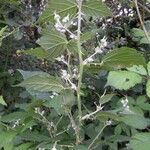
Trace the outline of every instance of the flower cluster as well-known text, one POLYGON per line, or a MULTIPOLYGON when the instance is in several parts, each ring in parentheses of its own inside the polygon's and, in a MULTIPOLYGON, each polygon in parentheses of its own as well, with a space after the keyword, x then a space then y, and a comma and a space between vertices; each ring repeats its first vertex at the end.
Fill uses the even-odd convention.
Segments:
MULTIPOLYGON (((54 13, 54 20, 56 21, 55 26, 56 30, 62 33, 68 32, 70 34, 70 38, 73 39, 77 39, 77 36, 68 29, 68 23, 70 20, 69 14, 63 18, 61 19, 60 15, 55 12, 54 13)), ((71 24, 74 25, 75 25, 75 22, 71 21, 71 24)))
POLYGON ((67 71, 62 69, 61 72, 62 77, 61 75, 61 77, 64 81, 65 79, 65 82, 70 84, 71 85, 71 89, 72 89, 76 90, 77 88, 76 84, 75 84, 72 82, 70 74, 69 75, 67 71))
POLYGON ((96 54, 102 54, 104 49, 107 45, 108 44, 106 39, 108 39, 104 36, 100 41, 99 44, 95 49, 95 53, 91 55, 87 58, 85 59, 83 63, 86 64, 94 61, 94 58, 96 54))
POLYGON ((130 109, 129 104, 128 106, 128 101, 127 96, 126 98, 121 100, 121 102, 123 106, 123 113, 133 113, 130 109))

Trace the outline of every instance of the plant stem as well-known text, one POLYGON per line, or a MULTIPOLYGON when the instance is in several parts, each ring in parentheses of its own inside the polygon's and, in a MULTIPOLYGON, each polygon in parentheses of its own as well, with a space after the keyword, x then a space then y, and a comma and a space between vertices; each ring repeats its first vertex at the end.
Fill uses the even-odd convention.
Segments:
POLYGON ((91 143, 88 148, 88 150, 91 150, 91 148, 95 142, 99 137, 105 128, 106 128, 107 124, 106 123, 103 127, 94 139, 91 143))
MULTIPOLYGON (((81 49, 82 51, 81 44, 81 28, 82 12, 81 10, 82 6, 82 0, 77 0, 78 6, 78 22, 77 37, 77 44, 79 59, 79 77, 77 91, 77 95, 78 111, 79 122, 78 127, 78 137, 80 137, 80 132, 81 122, 82 115, 81 104, 81 95, 80 97, 81 89, 82 82, 83 68, 83 62, 82 53, 81 49)), ((81 138, 79 138, 77 142, 78 145, 81 142, 80 139, 81 138)))
POLYGON ((147 39, 150 44, 150 38, 146 29, 144 23, 142 19, 138 5, 138 1, 136 0, 134 0, 135 5, 139 19, 144 32, 147 39))

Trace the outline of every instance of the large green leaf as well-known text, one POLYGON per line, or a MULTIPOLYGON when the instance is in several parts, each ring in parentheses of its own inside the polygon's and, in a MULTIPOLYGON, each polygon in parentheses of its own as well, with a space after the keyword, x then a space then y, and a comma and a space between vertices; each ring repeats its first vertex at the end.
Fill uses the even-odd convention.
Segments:
POLYGON ((83 3, 82 7, 82 11, 85 15, 92 16, 99 16, 103 17, 107 16, 111 16, 112 14, 111 12, 104 3, 104 2, 101 1, 103 0, 88 0, 90 1, 85 1, 87 2, 83 3))
POLYGON ((145 68, 146 64, 145 59, 141 53, 139 53, 134 49, 127 47, 123 47, 121 48, 115 49, 110 52, 102 59, 103 65, 104 68, 109 69, 111 70, 115 68, 120 69, 120 68, 129 67, 133 65, 143 65, 145 68))
POLYGON ((134 49, 126 47, 121 47, 123 48, 118 48, 111 51, 104 56, 101 63, 91 63, 84 65, 84 69, 90 71, 92 73, 96 73, 103 69, 104 70, 114 70, 123 68, 130 67, 134 65, 140 65, 145 67, 146 66, 146 62, 145 59, 141 53, 139 53, 134 49))
POLYGON ((149 150, 150 148, 150 133, 137 133, 137 134, 133 136, 130 142, 130 147, 134 150, 149 150))
POLYGON ((21 74, 22 75, 24 80, 33 76, 37 75, 42 76, 49 77, 49 74, 45 72, 39 71, 26 71, 18 69, 17 69, 21 74))
POLYGON ((64 35, 56 31, 52 30, 50 31, 44 32, 44 34, 41 38, 37 40, 37 42, 44 50, 48 51, 48 55, 47 57, 48 59, 52 59, 52 60, 59 56, 63 53, 67 46, 68 42, 64 35))
POLYGON ((1 131, 0 138, 0 147, 1 149, 4 145, 4 148, 7 144, 8 145, 12 143, 12 139, 13 141, 16 135, 16 132, 10 130, 8 131, 1 131))
POLYGON ((142 77, 140 75, 133 72, 127 71, 111 71, 108 76, 106 86, 112 86, 116 88, 117 89, 122 90, 126 90, 136 85, 137 84, 142 82, 142 77))
POLYGON ((139 74, 143 75, 147 75, 147 72, 145 68, 141 65, 137 66, 138 65, 133 65, 132 67, 128 67, 127 70, 132 71, 139 74))
POLYGON ((9 122, 19 120, 24 120, 27 116, 28 118, 28 114, 27 113, 22 111, 23 112, 19 111, 15 111, 17 112, 13 112, 5 115, 0 118, 0 121, 7 122, 9 122))
POLYGON ((40 22, 53 21, 54 19, 53 20, 54 16, 54 12, 55 12, 61 16, 63 17, 68 15, 68 13, 70 17, 75 15, 77 11, 77 6, 75 0, 49 0, 48 5, 45 10, 42 14, 38 21, 40 22))
POLYGON ((127 115, 126 115, 122 117, 121 116, 119 120, 123 122, 128 125, 138 129, 143 129, 148 128, 146 127, 150 125, 149 123, 150 121, 142 116, 141 115, 133 114, 129 114, 127 115))
POLYGON ((15 150, 26 150, 30 148, 33 144, 28 142, 29 143, 25 143, 18 145, 20 146, 15 147, 15 150))
POLYGON ((48 59, 49 59, 49 55, 48 51, 43 49, 44 48, 39 47, 37 48, 32 49, 34 48, 32 48, 27 50, 21 51, 21 52, 25 54, 34 56, 38 58, 39 59, 45 59, 43 58, 48 59))
POLYGON ((28 78, 19 84, 14 86, 18 86, 23 87, 30 91, 30 90, 33 91, 48 92, 50 91, 59 92, 61 91, 66 88, 64 87, 62 82, 58 79, 57 80, 54 76, 40 75, 37 75, 33 76, 29 78, 28 78))

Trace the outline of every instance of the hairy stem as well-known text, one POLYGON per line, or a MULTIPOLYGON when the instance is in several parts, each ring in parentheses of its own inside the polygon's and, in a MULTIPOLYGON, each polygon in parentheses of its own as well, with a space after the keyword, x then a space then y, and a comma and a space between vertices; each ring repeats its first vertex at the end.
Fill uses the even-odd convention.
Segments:
MULTIPOLYGON (((78 131, 79 129, 78 133, 80 136, 81 119, 82 117, 81 102, 81 95, 80 97, 81 89, 82 82, 83 68, 83 61, 81 47, 81 36, 80 38, 81 34, 81 28, 82 12, 81 10, 82 6, 82 0, 77 0, 78 6, 78 22, 77 37, 77 45, 78 49, 79 61, 79 77, 77 91, 77 95, 78 111, 78 116, 79 118, 78 131)), ((77 140, 77 143, 80 143, 80 138, 78 142, 77 140)))

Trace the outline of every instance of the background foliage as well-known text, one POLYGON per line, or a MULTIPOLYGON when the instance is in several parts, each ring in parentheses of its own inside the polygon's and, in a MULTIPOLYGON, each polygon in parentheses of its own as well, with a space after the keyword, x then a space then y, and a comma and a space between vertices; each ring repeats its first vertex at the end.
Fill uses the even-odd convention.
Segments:
POLYGON ((76 37, 79 22, 77 22, 79 13, 79 6, 76 0, 6 0, 0 2, 0 142, 0 149, 9 150, 45 150, 49 149, 56 150, 110 150, 148 150, 150 146, 150 135, 149 131, 150 119, 150 106, 149 102, 150 94, 150 72, 149 33, 150 29, 149 10, 149 0, 139 0, 137 8, 136 1, 128 0, 104 0, 84 0, 81 9, 81 38, 76 37), (82 65, 78 55, 80 51, 83 58, 82 65), (81 87, 79 82, 82 76, 81 87), (81 113, 80 110, 80 104, 78 98, 81 102, 81 113), (140 16, 137 12, 139 8, 140 16), (142 22, 138 18, 142 17, 142 22), (81 45, 81 51, 78 50, 81 45))

